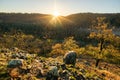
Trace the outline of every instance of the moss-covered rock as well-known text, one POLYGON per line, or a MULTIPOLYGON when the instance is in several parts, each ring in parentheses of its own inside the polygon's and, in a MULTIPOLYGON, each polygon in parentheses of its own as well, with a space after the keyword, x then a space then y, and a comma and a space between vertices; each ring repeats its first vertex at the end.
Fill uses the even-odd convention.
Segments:
POLYGON ((77 52, 71 51, 70 51, 64 55, 63 62, 66 64, 70 64, 75 65, 76 61, 77 54, 75 53, 77 52))
POLYGON ((20 59, 12 59, 14 60, 10 60, 8 63, 7 67, 10 68, 14 68, 19 67, 23 65, 23 61, 20 59))

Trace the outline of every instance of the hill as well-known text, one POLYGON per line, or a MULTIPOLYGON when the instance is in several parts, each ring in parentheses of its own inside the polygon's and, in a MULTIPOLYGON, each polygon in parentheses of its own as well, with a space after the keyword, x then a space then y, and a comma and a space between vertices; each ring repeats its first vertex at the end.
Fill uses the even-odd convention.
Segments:
POLYGON ((79 38, 85 38, 89 33, 90 32, 89 29, 91 26, 93 21, 95 21, 97 17, 106 17, 106 22, 108 22, 110 26, 108 27, 113 28, 113 27, 115 28, 114 30, 115 34, 119 35, 120 21, 120 15, 119 13, 113 14, 107 14, 89 13, 82 13, 74 14, 67 16, 60 16, 58 19, 54 20, 52 15, 44 14, 30 14, 24 13, 26 14, 18 13, 0 13, 0 33, 9 32, 21 31, 27 34, 31 34, 37 36, 38 36, 39 34, 40 38, 47 37, 53 39, 58 39, 62 40, 67 37, 74 36, 76 40, 79 40, 79 38), (84 34, 85 35, 80 35, 80 34, 84 34), (45 33, 47 32, 48 34, 45 33))
MULTIPOLYGON (((39 14, 35 13, 37 14, 33 13, 30 14, 26 13, 0 13, 0 23, 14 23, 29 24, 39 24, 39 25, 43 23, 45 24, 45 22, 50 21, 50 19, 54 16, 47 14, 39 14)), ((89 27, 91 25, 92 21, 93 21, 98 17, 105 17, 108 19, 106 20, 109 24, 110 23, 111 26, 114 26, 119 28, 120 24, 120 13, 113 13, 109 14, 111 13, 107 14, 109 13, 104 14, 96 13, 79 13, 77 14, 73 14, 66 16, 63 17, 69 20, 72 21, 77 25, 83 27, 89 27)), ((64 16, 60 16, 62 17, 64 16)))

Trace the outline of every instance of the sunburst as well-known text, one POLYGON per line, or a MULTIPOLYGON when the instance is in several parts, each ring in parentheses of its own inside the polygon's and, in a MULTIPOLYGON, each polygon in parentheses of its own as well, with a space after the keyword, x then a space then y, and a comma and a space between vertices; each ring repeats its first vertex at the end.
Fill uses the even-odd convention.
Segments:
POLYGON ((54 17, 59 17, 60 15, 61 14, 57 11, 54 11, 53 14, 54 17))

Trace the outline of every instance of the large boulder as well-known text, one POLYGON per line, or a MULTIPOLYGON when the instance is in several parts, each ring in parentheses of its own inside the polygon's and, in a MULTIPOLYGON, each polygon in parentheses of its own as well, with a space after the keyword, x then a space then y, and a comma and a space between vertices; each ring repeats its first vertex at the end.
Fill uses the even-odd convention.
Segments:
POLYGON ((14 60, 10 60, 8 63, 7 67, 10 68, 14 68, 19 67, 23 65, 23 61, 20 59, 12 59, 14 60))
POLYGON ((70 51, 64 55, 63 62, 66 64, 70 64, 75 65, 76 61, 77 54, 75 53, 77 52, 71 51, 70 51))

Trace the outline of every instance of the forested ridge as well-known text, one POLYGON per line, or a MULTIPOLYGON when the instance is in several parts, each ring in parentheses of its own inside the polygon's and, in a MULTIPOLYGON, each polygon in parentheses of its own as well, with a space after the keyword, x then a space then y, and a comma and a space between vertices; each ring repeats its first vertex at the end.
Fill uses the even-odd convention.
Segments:
POLYGON ((117 28, 120 28, 120 15, 119 13, 113 14, 106 14, 84 13, 74 14, 66 16, 62 16, 59 18, 60 22, 58 21, 57 20, 56 24, 49 22, 51 21, 53 17, 52 15, 44 14, 39 14, 17 13, 0 13, 0 33, 9 32, 17 31, 21 31, 27 34, 31 34, 37 36, 41 37, 39 38, 47 37, 53 39, 57 39, 62 40, 67 37, 74 36, 78 41, 81 38, 85 38, 89 33, 90 32, 89 29, 92 25, 92 24, 96 19, 98 17, 106 17, 106 22, 108 22, 110 26, 108 27, 113 28, 113 27, 117 28))
MULTIPOLYGON (((98 13, 83 13, 73 14, 66 16, 59 16, 58 18, 54 19, 54 16, 48 14, 28 13, 0 13, 0 32, 1 36, 4 34, 10 34, 8 35, 19 34, 23 35, 21 34, 31 35, 37 38, 44 40, 50 39, 56 42, 63 42, 63 40, 69 37, 74 37, 74 39, 79 43, 76 43, 80 46, 86 46, 92 43, 93 45, 97 45, 98 41, 97 40, 93 38, 94 39, 89 38, 90 33, 94 31, 93 28, 97 27, 96 25, 98 24, 97 19, 97 18, 101 17, 105 17, 105 18, 104 22, 108 24, 107 27, 108 29, 112 29, 112 33, 116 35, 116 36, 120 36, 120 13, 102 14, 98 13)), ((119 42, 118 40, 117 46, 119 46, 119 42)))

